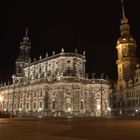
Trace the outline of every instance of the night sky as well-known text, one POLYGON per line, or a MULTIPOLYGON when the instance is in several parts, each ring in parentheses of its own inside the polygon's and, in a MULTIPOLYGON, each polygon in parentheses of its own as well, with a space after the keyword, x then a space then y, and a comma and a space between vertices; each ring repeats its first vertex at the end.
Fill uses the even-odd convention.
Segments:
MULTIPOLYGON (((77 2, 68 1, 64 2, 59 1, 50 3, 32 0, 28 1, 13 1, 5 3, 1 3, 0 17, 0 44, 1 48, 0 53, 0 82, 11 80, 11 75, 14 74, 15 68, 15 61, 19 53, 19 45, 25 33, 25 28, 28 27, 29 29, 29 35, 32 43, 31 56, 32 60, 35 56, 35 58, 39 59, 39 56, 45 57, 47 51, 51 56, 54 49, 58 54, 63 47, 67 52, 74 52, 75 48, 77 48, 79 53, 86 51, 87 64, 86 68, 88 73, 97 73, 98 78, 100 73, 108 74, 111 79, 117 79, 116 66, 117 53, 116 48, 116 42, 120 34, 119 30, 121 14, 121 5, 120 0, 95 0, 91 3, 86 1, 81 3, 81 1, 77 2)), ((125 0, 125 9, 127 17, 128 17, 131 30, 131 34, 134 36, 137 41, 138 46, 137 51, 137 56, 140 58, 140 16, 140 4, 139 0, 125 0)))

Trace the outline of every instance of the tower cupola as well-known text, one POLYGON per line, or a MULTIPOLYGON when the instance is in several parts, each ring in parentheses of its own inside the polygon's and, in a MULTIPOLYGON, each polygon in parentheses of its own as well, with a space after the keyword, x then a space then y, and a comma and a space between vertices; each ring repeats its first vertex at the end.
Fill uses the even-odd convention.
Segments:
POLYGON ((120 36, 118 40, 116 45, 118 56, 118 60, 116 62, 118 69, 118 85, 119 89, 121 89, 127 86, 127 84, 130 79, 133 80, 134 78, 135 68, 137 63, 136 52, 136 42, 134 38, 130 33, 130 25, 128 23, 128 19, 126 18, 124 6, 124 2, 125 1, 121 0, 122 4, 122 16, 120 28, 120 36))
POLYGON ((136 43, 136 42, 133 36, 131 35, 130 30, 130 26, 128 22, 128 20, 125 13, 124 5, 124 1, 122 0, 121 0, 122 6, 122 19, 119 21, 121 22, 120 29, 120 35, 121 35, 117 42, 117 45, 125 43, 136 43))

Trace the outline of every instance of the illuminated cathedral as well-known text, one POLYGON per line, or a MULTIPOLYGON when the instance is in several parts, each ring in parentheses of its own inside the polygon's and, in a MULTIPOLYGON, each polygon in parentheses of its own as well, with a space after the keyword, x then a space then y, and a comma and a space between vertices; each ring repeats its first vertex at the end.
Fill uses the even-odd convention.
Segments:
POLYGON ((31 45, 28 34, 28 28, 24 37, 20 44, 20 54, 16 61, 16 68, 15 73, 12 77, 12 84, 5 84, 0 87, 0 110, 5 111, 12 113, 17 116, 63 116, 97 116, 95 117, 103 116, 107 116, 109 112, 109 105, 110 107, 109 99, 111 91, 110 84, 108 80, 103 79, 103 76, 98 79, 93 76, 90 80, 85 72, 85 66, 86 62, 85 51, 83 54, 79 54, 76 49, 74 53, 69 52, 65 52, 62 47, 61 53, 56 54, 54 50, 50 57, 47 52, 45 59, 40 56, 39 60, 35 60, 31 61, 30 54, 31 45))
POLYGON ((85 51, 82 55, 78 53, 77 48, 74 53, 72 52, 66 52, 62 47, 60 53, 56 54, 54 50, 50 56, 46 53, 45 59, 40 56, 39 60, 34 59, 32 62, 30 55, 31 43, 28 34, 28 30, 26 30, 26 34, 20 44, 20 52, 19 56, 16 60, 16 68, 15 73, 12 77, 12 84, 5 84, 1 85, 0 90, 0 110, 10 112, 18 116, 76 116, 92 116, 101 117, 113 115, 124 116, 133 116, 140 115, 140 65, 136 56, 136 50, 137 46, 135 38, 131 35, 130 28, 125 12, 124 4, 122 0, 122 15, 120 29, 120 36, 116 43, 117 55, 117 60, 116 62, 117 66, 118 80, 113 82, 111 87, 111 83, 102 76, 99 78, 95 78, 93 73, 93 78, 89 78, 85 72, 86 58, 85 51))

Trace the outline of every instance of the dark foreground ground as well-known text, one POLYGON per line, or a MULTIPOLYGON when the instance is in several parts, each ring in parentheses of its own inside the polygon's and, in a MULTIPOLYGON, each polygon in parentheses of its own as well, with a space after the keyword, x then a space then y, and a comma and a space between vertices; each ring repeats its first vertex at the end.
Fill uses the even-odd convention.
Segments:
POLYGON ((138 119, 109 119, 77 118, 73 119, 71 118, 67 119, 59 118, 48 118, 46 119, 0 119, 0 140, 139 140, 140 138, 140 120, 138 119))

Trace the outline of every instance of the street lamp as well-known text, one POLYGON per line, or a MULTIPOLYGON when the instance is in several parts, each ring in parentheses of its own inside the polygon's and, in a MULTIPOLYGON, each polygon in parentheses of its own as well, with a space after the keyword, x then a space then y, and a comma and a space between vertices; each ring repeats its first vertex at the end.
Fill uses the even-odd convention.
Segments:
POLYGON ((110 113, 111 109, 110 107, 107 108, 108 112, 108 116, 110 117, 110 113))
POLYGON ((21 113, 22 109, 20 107, 19 109, 19 117, 21 117, 21 113))
POLYGON ((39 108, 38 111, 38 117, 41 118, 42 118, 42 108, 39 108))
POLYGON ((38 112, 42 111, 42 108, 40 108, 39 107, 38 112))
POLYGON ((0 97, 0 109, 3 109, 4 107, 4 105, 2 105, 4 101, 4 98, 1 94, 0 97))
POLYGON ((135 116, 138 116, 139 114, 139 110, 137 108, 135 111, 135 116))
POLYGON ((106 109, 109 111, 111 111, 111 108, 109 107, 106 109))
POLYGON ((68 111, 71 112, 71 108, 69 106, 68 111))
POLYGON ((15 100, 15 92, 16 94, 15 89, 15 75, 12 76, 13 80, 13 88, 12 101, 12 112, 14 115, 14 110, 15 106, 14 108, 15 100))

